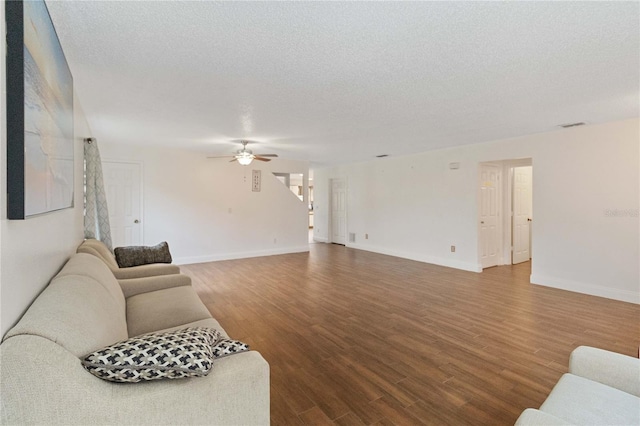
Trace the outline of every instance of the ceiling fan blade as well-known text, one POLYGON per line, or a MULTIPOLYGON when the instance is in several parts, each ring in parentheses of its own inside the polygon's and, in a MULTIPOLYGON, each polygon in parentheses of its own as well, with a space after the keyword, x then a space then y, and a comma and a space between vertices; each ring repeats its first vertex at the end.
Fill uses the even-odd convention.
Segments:
POLYGON ((254 160, 257 160, 265 162, 271 161, 272 160, 268 158, 264 158, 261 156, 254 156, 254 160))
POLYGON ((278 155, 276 154, 259 154, 259 156, 264 157, 278 157, 278 155))
POLYGON ((236 160, 238 159, 234 157, 233 159, 228 162, 231 162, 238 161, 236 160))

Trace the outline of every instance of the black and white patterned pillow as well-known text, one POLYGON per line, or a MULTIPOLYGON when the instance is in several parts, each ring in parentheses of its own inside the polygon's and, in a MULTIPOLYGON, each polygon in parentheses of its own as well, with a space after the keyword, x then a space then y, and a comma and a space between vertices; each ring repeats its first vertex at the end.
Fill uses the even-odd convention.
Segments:
POLYGON ((82 361, 84 368, 101 379, 117 382, 135 382, 168 378, 170 379, 206 376, 212 368, 214 357, 214 348, 218 342, 222 342, 219 331, 210 328, 200 327, 195 327, 164 333, 151 333, 135 337, 104 348, 86 356, 82 361))
POLYGON ((249 345, 239 341, 222 338, 215 344, 212 350, 214 358, 220 358, 224 357, 249 350, 249 345))

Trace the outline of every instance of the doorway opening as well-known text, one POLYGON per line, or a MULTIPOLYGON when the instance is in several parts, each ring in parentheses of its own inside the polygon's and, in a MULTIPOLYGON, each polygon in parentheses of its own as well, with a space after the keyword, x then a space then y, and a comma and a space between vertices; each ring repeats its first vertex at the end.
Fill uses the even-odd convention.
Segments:
POLYGON ((479 263, 482 269, 502 265, 511 265, 526 262, 532 259, 533 191, 533 165, 531 159, 514 159, 482 163, 479 166, 479 206, 478 231, 479 263))
POLYGON ((532 166, 511 167, 509 184, 512 186, 509 192, 511 196, 511 244, 512 250, 510 250, 511 260, 510 264, 517 264, 531 260, 531 236, 533 215, 532 208, 532 166))
POLYGON ((286 187, 297 197, 302 201, 304 200, 304 174, 300 173, 293 173, 273 172, 273 175, 286 187))

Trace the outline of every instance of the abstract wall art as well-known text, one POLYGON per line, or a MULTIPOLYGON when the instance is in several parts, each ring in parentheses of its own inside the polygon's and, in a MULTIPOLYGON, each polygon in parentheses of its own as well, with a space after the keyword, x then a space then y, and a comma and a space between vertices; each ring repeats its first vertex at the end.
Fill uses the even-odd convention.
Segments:
POLYGON ((74 206, 74 134, 73 111, 73 79, 53 24, 44 1, 5 1, 7 28, 7 218, 19 219, 74 206))

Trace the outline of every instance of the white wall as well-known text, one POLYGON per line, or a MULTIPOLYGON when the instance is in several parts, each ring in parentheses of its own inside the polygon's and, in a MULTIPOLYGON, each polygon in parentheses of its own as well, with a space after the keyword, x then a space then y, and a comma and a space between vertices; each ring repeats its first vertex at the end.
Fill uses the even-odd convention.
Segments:
POLYGON ((315 222, 314 239, 327 242, 329 223, 329 178, 346 177, 348 188, 348 232, 356 232, 356 243, 349 246, 472 271, 481 270, 478 258, 477 202, 478 166, 480 162, 531 157, 533 164, 533 188, 534 208, 532 282, 539 284, 621 300, 640 303, 639 193, 640 189, 638 164, 640 139, 638 118, 621 121, 562 130, 487 143, 429 152, 413 156, 390 158, 334 168, 314 170, 315 222), (449 162, 460 162, 460 170, 449 170, 449 162), (456 253, 450 253, 450 245, 456 245, 456 253), (618 215, 607 215, 608 210, 616 210, 618 215))
POLYGON ((308 251, 308 216, 305 204, 273 176, 271 172, 303 173, 306 181, 308 170, 308 162, 277 159, 267 163, 255 161, 249 166, 241 166, 237 162, 231 163, 226 159, 207 159, 205 154, 178 149, 108 143, 98 138, 102 159, 106 161, 135 161, 143 163, 143 229, 145 246, 164 241, 168 242, 175 263, 189 263, 295 252, 308 251), (262 170, 262 192, 252 192, 251 181, 253 168, 262 170))
MULTIPOLYGON (((75 158, 75 184, 74 193, 75 207, 22 220, 6 220, 6 78, 5 43, 0 43, 0 53, 2 63, 0 67, 0 88, 2 86, 0 122, 0 202, 0 326, 2 335, 14 325, 34 299, 44 288, 78 246, 83 238, 82 178, 83 138, 92 136, 77 98, 74 96, 75 158)), ((5 35, 4 7, 0 7, 0 17, 1 33, 5 35)))

